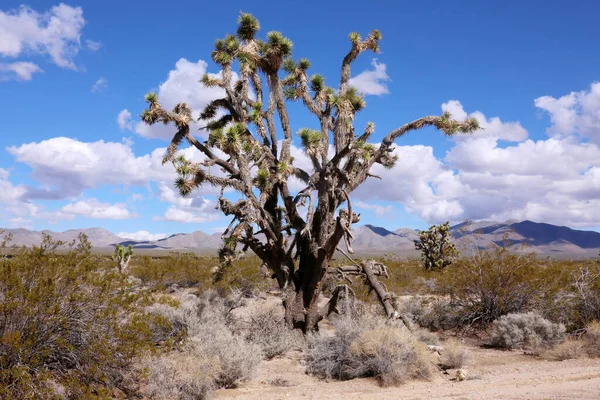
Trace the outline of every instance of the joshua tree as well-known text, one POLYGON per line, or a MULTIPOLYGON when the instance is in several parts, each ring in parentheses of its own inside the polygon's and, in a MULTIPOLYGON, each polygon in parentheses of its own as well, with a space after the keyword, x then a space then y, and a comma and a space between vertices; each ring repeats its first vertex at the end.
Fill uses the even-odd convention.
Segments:
POLYGON ((422 251, 422 261, 426 270, 441 270, 452 264, 454 260, 458 255, 458 251, 455 245, 451 241, 450 227, 449 222, 438 226, 434 225, 425 231, 421 231, 419 235, 421 240, 414 240, 415 249, 422 251))
POLYGON ((216 41, 211 59, 221 67, 221 74, 200 76, 203 86, 222 88, 224 96, 209 103, 199 116, 209 133, 207 141, 200 142, 190 130, 195 119, 187 103, 179 103, 171 110, 163 109, 155 92, 145 96, 149 105, 141 117, 147 124, 172 123, 177 130, 162 162, 173 162, 179 175, 176 184, 183 196, 206 184, 222 188, 217 207, 233 219, 223 236, 225 244, 219 255, 232 258, 238 243, 252 250, 272 272, 283 292, 287 323, 306 331, 315 328, 322 315, 315 305, 332 258, 340 242, 344 240, 351 254, 351 227, 361 217, 353 212, 350 194, 370 176, 370 168, 376 163, 391 168, 397 160, 392 151, 394 141, 408 132, 430 126, 436 127, 448 135, 476 130, 479 126, 474 118, 458 123, 448 114, 419 118, 388 133, 378 145, 367 142, 374 131, 374 123, 368 123, 363 131, 354 130, 354 116, 366 106, 362 95, 349 84, 352 63, 365 51, 378 52, 381 33, 375 29, 363 40, 358 33, 350 33, 350 50, 342 60, 340 81, 337 89, 326 85, 324 77, 318 74, 309 76, 310 61, 304 58, 295 61, 292 57, 292 41, 278 32, 269 32, 264 40, 258 39, 259 21, 250 14, 241 13, 237 33, 216 41), (300 101, 315 118, 314 129, 307 127, 296 132, 312 165, 312 171, 295 166, 291 148, 294 136, 288 112, 288 101, 300 101), (203 162, 193 162, 178 154, 178 149, 184 140, 204 154, 203 162), (304 183, 304 188, 294 193, 290 185, 292 178, 304 183), (239 200, 234 201, 223 196, 224 190, 240 193, 239 200), (306 216, 299 211, 300 206, 307 206, 306 216), (238 69, 236 80, 233 71, 234 65, 238 69))
POLYGON ((125 273, 128 267, 128 265, 133 254, 133 249, 131 243, 127 248, 123 245, 117 244, 115 247, 114 260, 117 261, 119 270, 121 273, 125 273))

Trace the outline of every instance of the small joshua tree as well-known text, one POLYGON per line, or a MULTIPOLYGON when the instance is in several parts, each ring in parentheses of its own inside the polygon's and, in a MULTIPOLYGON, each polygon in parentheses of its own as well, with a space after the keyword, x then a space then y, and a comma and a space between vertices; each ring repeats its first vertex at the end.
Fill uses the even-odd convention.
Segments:
POLYGON ((122 246, 124 245, 117 244, 115 248, 114 256, 114 260, 117 261, 119 270, 121 273, 125 273, 128 267, 128 265, 133 254, 133 249, 131 243, 128 247, 122 246))
POLYGON ((456 247, 451 241, 450 226, 448 221, 444 224, 431 226, 428 230, 420 232, 420 240, 414 240, 415 250, 420 250, 423 264, 426 270, 441 270, 452 264, 452 263, 458 255, 458 251, 456 247))
POLYGON ((196 119, 187 103, 178 103, 171 111, 163 108, 156 93, 146 95, 148 107, 140 117, 149 125, 161 123, 174 125, 174 135, 163 161, 173 163, 180 177, 174 182, 184 196, 205 184, 221 188, 217 207, 233 219, 223 235, 225 246, 220 252, 225 259, 235 257, 237 244, 253 251, 272 272, 282 290, 287 324, 307 331, 315 329, 323 314, 317 306, 317 300, 329 273, 330 261, 343 240, 351 253, 351 228, 361 217, 352 210, 350 194, 372 175, 370 170, 376 163, 391 169, 396 161, 393 145, 396 140, 409 132, 432 126, 449 135, 478 130, 477 120, 470 118, 462 122, 454 120, 448 112, 440 116, 426 116, 407 123, 391 131, 375 144, 368 143, 376 126, 369 122, 363 130, 354 126, 355 115, 366 107, 364 97, 350 85, 351 66, 360 54, 369 51, 378 52, 381 33, 375 29, 363 39, 357 32, 349 34, 350 49, 342 59, 339 87, 328 86, 322 74, 309 75, 310 62, 307 58, 292 59, 292 41, 279 32, 268 32, 265 40, 257 37, 260 27, 259 21, 250 14, 241 13, 237 33, 216 41, 211 59, 222 68, 219 74, 207 74, 198 78, 206 88, 221 88, 223 96, 209 103, 196 119), (300 101, 313 117, 314 125, 296 131, 311 165, 310 169, 295 165, 291 152, 294 135, 287 104, 300 101), (184 140, 205 157, 200 163, 192 161, 177 153, 184 140), (198 140, 194 134, 196 120, 202 121, 209 134, 205 142, 198 140), (291 184, 294 179, 305 187, 296 192, 291 184), (224 190, 238 197, 223 197, 224 190), (299 210, 300 206, 307 207, 306 215, 299 210))

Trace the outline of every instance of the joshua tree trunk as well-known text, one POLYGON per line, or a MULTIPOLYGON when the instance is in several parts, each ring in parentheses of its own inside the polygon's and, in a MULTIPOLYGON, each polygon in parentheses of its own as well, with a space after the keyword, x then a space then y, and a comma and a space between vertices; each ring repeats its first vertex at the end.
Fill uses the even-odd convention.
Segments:
POLYGON ((411 131, 432 125, 450 135, 460 132, 470 132, 478 128, 476 120, 454 121, 449 114, 423 117, 403 125, 384 136, 378 146, 367 142, 374 130, 374 124, 369 122, 362 133, 356 132, 353 124, 356 113, 365 107, 363 96, 349 84, 351 65, 361 53, 369 50, 378 52, 381 33, 375 29, 363 41, 358 33, 350 33, 351 48, 342 61, 339 90, 327 86, 322 75, 306 75, 311 63, 306 59, 295 61, 291 58, 292 42, 278 32, 268 32, 266 40, 255 39, 260 24, 252 15, 241 13, 236 37, 231 35, 216 41, 211 59, 222 67, 219 75, 205 74, 200 81, 207 87, 219 88, 224 96, 209 103, 199 116, 209 134, 207 141, 201 142, 191 133, 196 119, 187 103, 179 103, 170 111, 162 107, 155 93, 145 96, 149 106, 141 116, 146 123, 173 123, 177 129, 163 162, 174 163, 179 176, 175 183, 183 196, 204 184, 221 187, 217 205, 223 213, 233 219, 223 235, 224 245, 219 254, 223 262, 216 274, 222 274, 237 256, 236 246, 241 243, 244 250, 251 249, 272 272, 283 292, 287 324, 307 331, 315 328, 322 316, 316 305, 333 256, 342 240, 351 254, 351 226, 361 218, 352 211, 350 194, 367 179, 374 164, 392 167, 396 160, 392 146, 396 139, 411 131), (310 168, 295 167, 292 154, 293 137, 286 101, 300 101, 315 118, 315 129, 303 128, 297 132, 310 168), (203 155, 204 161, 193 162, 176 153, 184 140, 203 155), (289 184, 292 179, 302 182, 305 188, 294 193, 289 184), (240 194, 235 202, 225 196, 226 190, 240 194), (240 67, 235 81, 232 69, 234 63, 240 67), (298 210, 306 206, 306 217, 298 210), (281 125, 279 135, 276 121, 281 125), (263 90, 263 80, 268 90, 263 90))

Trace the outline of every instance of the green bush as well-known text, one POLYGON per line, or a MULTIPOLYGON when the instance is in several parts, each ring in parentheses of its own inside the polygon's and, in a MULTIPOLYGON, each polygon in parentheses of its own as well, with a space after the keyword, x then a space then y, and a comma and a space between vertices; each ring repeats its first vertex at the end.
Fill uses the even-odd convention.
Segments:
POLYGON ((486 325, 506 314, 527 311, 539 302, 545 291, 547 284, 546 277, 541 273, 534 255, 514 254, 508 248, 497 247, 489 251, 477 251, 473 256, 455 261, 453 265, 449 266, 440 277, 439 281, 441 294, 449 296, 450 300, 449 306, 453 309, 458 324, 477 324, 486 325))
POLYGON ((0 258, 0 392, 0 398, 27 399, 52 398, 54 390, 52 386, 61 387, 70 398, 106 398, 123 384, 123 373, 135 356, 141 352, 155 347, 150 326, 153 320, 138 310, 147 300, 145 293, 131 291, 129 281, 109 264, 105 268, 103 260, 90 253, 91 246, 83 234, 76 245, 74 241, 66 253, 60 254, 55 250, 62 244, 45 235, 40 247, 18 249, 12 258, 0 258))

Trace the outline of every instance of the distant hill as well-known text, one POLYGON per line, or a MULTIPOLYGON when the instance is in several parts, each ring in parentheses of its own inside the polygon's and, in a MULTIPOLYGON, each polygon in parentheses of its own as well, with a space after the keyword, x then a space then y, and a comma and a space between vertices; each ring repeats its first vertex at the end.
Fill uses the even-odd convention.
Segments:
MULTIPOLYGON (((452 227, 451 231, 456 241, 480 248, 489 248, 495 245, 504 245, 507 238, 510 244, 525 246, 525 250, 548 255, 595 256, 600 250, 600 232, 576 230, 567 227, 529 221, 508 220, 503 222, 491 221, 463 222, 452 227)), ((186 234, 182 233, 172 235, 166 238, 154 241, 137 241, 120 237, 103 228, 93 228, 89 229, 76 229, 63 232, 42 231, 61 241, 70 242, 78 237, 80 232, 85 233, 95 248, 108 248, 118 244, 131 245, 138 249, 173 250, 195 250, 205 252, 215 252, 221 244, 220 234, 209 234, 199 231, 186 234)), ((414 252, 414 240, 418 240, 419 231, 403 227, 394 231, 371 225, 365 225, 353 229, 354 241, 351 245, 357 253, 382 254, 387 252, 404 253, 414 252)), ((31 246, 42 241, 42 232, 23 229, 7 229, 13 236, 13 244, 20 246, 31 246)))

